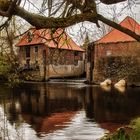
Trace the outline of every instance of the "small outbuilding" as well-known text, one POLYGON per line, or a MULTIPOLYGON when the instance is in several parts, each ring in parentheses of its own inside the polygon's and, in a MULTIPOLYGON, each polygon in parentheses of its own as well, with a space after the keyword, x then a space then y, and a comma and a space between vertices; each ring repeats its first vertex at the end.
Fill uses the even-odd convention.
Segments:
MULTIPOLYGON (((94 51, 91 53, 94 53, 94 60, 93 77, 93 81, 98 83, 105 80, 105 79, 109 78, 114 82, 116 82, 121 79, 126 79, 127 83, 131 85, 135 84, 136 85, 140 85, 140 42, 137 41, 133 38, 128 35, 121 32, 113 28, 110 32, 99 40, 95 42, 94 51)), ((132 18, 128 16, 120 23, 120 25, 129 29, 140 35, 140 25, 132 18)))

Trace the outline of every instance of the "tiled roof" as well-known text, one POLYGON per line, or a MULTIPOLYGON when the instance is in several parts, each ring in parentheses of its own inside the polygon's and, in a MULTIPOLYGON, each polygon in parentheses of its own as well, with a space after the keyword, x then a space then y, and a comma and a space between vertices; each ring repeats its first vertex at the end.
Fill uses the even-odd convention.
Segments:
MULTIPOLYGON (((121 32, 116 29, 112 29, 112 31, 111 31, 106 35, 97 41, 96 40, 97 45, 99 43, 108 43, 112 42, 113 43, 122 42, 135 41, 135 39, 126 34, 121 32)), ((128 16, 120 23, 120 25, 129 29, 132 31, 136 32, 135 33, 140 35, 140 25, 132 18, 128 16)))
POLYGON ((16 45, 16 46, 21 47, 27 46, 31 45, 44 44, 48 47, 52 48, 56 48, 70 50, 81 51, 85 51, 73 41, 68 34, 61 29, 58 29, 55 31, 54 32, 49 29, 42 29, 36 30, 35 28, 31 28, 33 29, 30 29, 23 35, 21 39, 16 45), (30 42, 29 40, 29 34, 31 38, 30 42))

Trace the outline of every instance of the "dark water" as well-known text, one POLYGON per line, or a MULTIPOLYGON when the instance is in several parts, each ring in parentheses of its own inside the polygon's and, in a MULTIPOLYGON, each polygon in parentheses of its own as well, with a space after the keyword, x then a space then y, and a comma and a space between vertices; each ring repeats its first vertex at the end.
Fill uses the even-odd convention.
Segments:
POLYGON ((119 127, 129 123, 133 118, 140 116, 140 88, 130 88, 118 90, 113 88, 111 89, 103 89, 97 86, 90 86, 82 84, 61 84, 55 83, 51 84, 39 83, 26 83, 25 85, 19 88, 11 89, 4 85, 0 85, 0 139, 5 140, 7 139, 12 140, 77 140, 96 140, 101 138, 105 133, 109 131, 113 131, 119 127))

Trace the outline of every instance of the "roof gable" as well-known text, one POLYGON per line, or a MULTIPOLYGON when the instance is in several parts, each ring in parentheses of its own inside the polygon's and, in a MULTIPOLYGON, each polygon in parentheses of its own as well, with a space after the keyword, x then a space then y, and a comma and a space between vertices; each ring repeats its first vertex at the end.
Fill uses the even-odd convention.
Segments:
MULTIPOLYGON (((132 41, 136 41, 135 39, 126 34, 121 32, 122 31, 118 31, 117 29, 112 29, 112 31, 111 31, 103 37, 96 42, 97 44, 102 43, 110 43, 125 42, 132 41)), ((132 31, 136 32, 135 33, 140 35, 140 25, 132 18, 128 16, 120 23, 120 25, 129 29, 132 31)))
POLYGON ((54 31, 53 31, 50 29, 41 29, 37 30, 34 28, 32 28, 30 29, 24 34, 20 40, 16 45, 16 46, 20 47, 34 45, 40 44, 44 44, 48 47, 50 48, 54 48, 70 50, 81 51, 85 51, 76 44, 64 30, 60 29, 60 28, 54 31))

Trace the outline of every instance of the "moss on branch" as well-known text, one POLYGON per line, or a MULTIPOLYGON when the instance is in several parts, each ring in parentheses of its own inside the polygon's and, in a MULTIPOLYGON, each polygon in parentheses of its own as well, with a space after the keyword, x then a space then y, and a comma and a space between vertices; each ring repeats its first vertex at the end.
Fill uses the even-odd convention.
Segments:
MULTIPOLYGON (((63 28, 68 27, 81 22, 88 21, 92 22, 93 23, 95 22, 98 26, 98 20, 99 20, 116 29, 134 38, 138 41, 140 41, 140 35, 139 35, 132 31, 124 27, 123 27, 116 23, 107 19, 101 15, 97 14, 96 10, 96 6, 92 6, 94 7, 92 11, 90 7, 90 11, 86 11, 85 13, 78 14, 63 18, 57 18, 41 16, 42 15, 32 13, 27 11, 23 8, 22 8, 18 5, 14 7, 14 12, 13 14, 18 16, 24 19, 32 25, 39 29, 42 28, 63 28)), ((3 12, 6 10, 7 10, 8 2, 10 1, 6 0, 0 0, 0 14, 4 16, 3 12)))
POLYGON ((97 13, 96 12, 94 13, 83 13, 79 14, 64 18, 59 18, 47 17, 36 14, 29 12, 22 8, 18 7, 17 6, 15 13, 18 17, 19 16, 24 19, 32 25, 38 28, 56 28, 67 27, 75 24, 78 23, 85 21, 90 21, 96 18, 97 17, 97 13))

